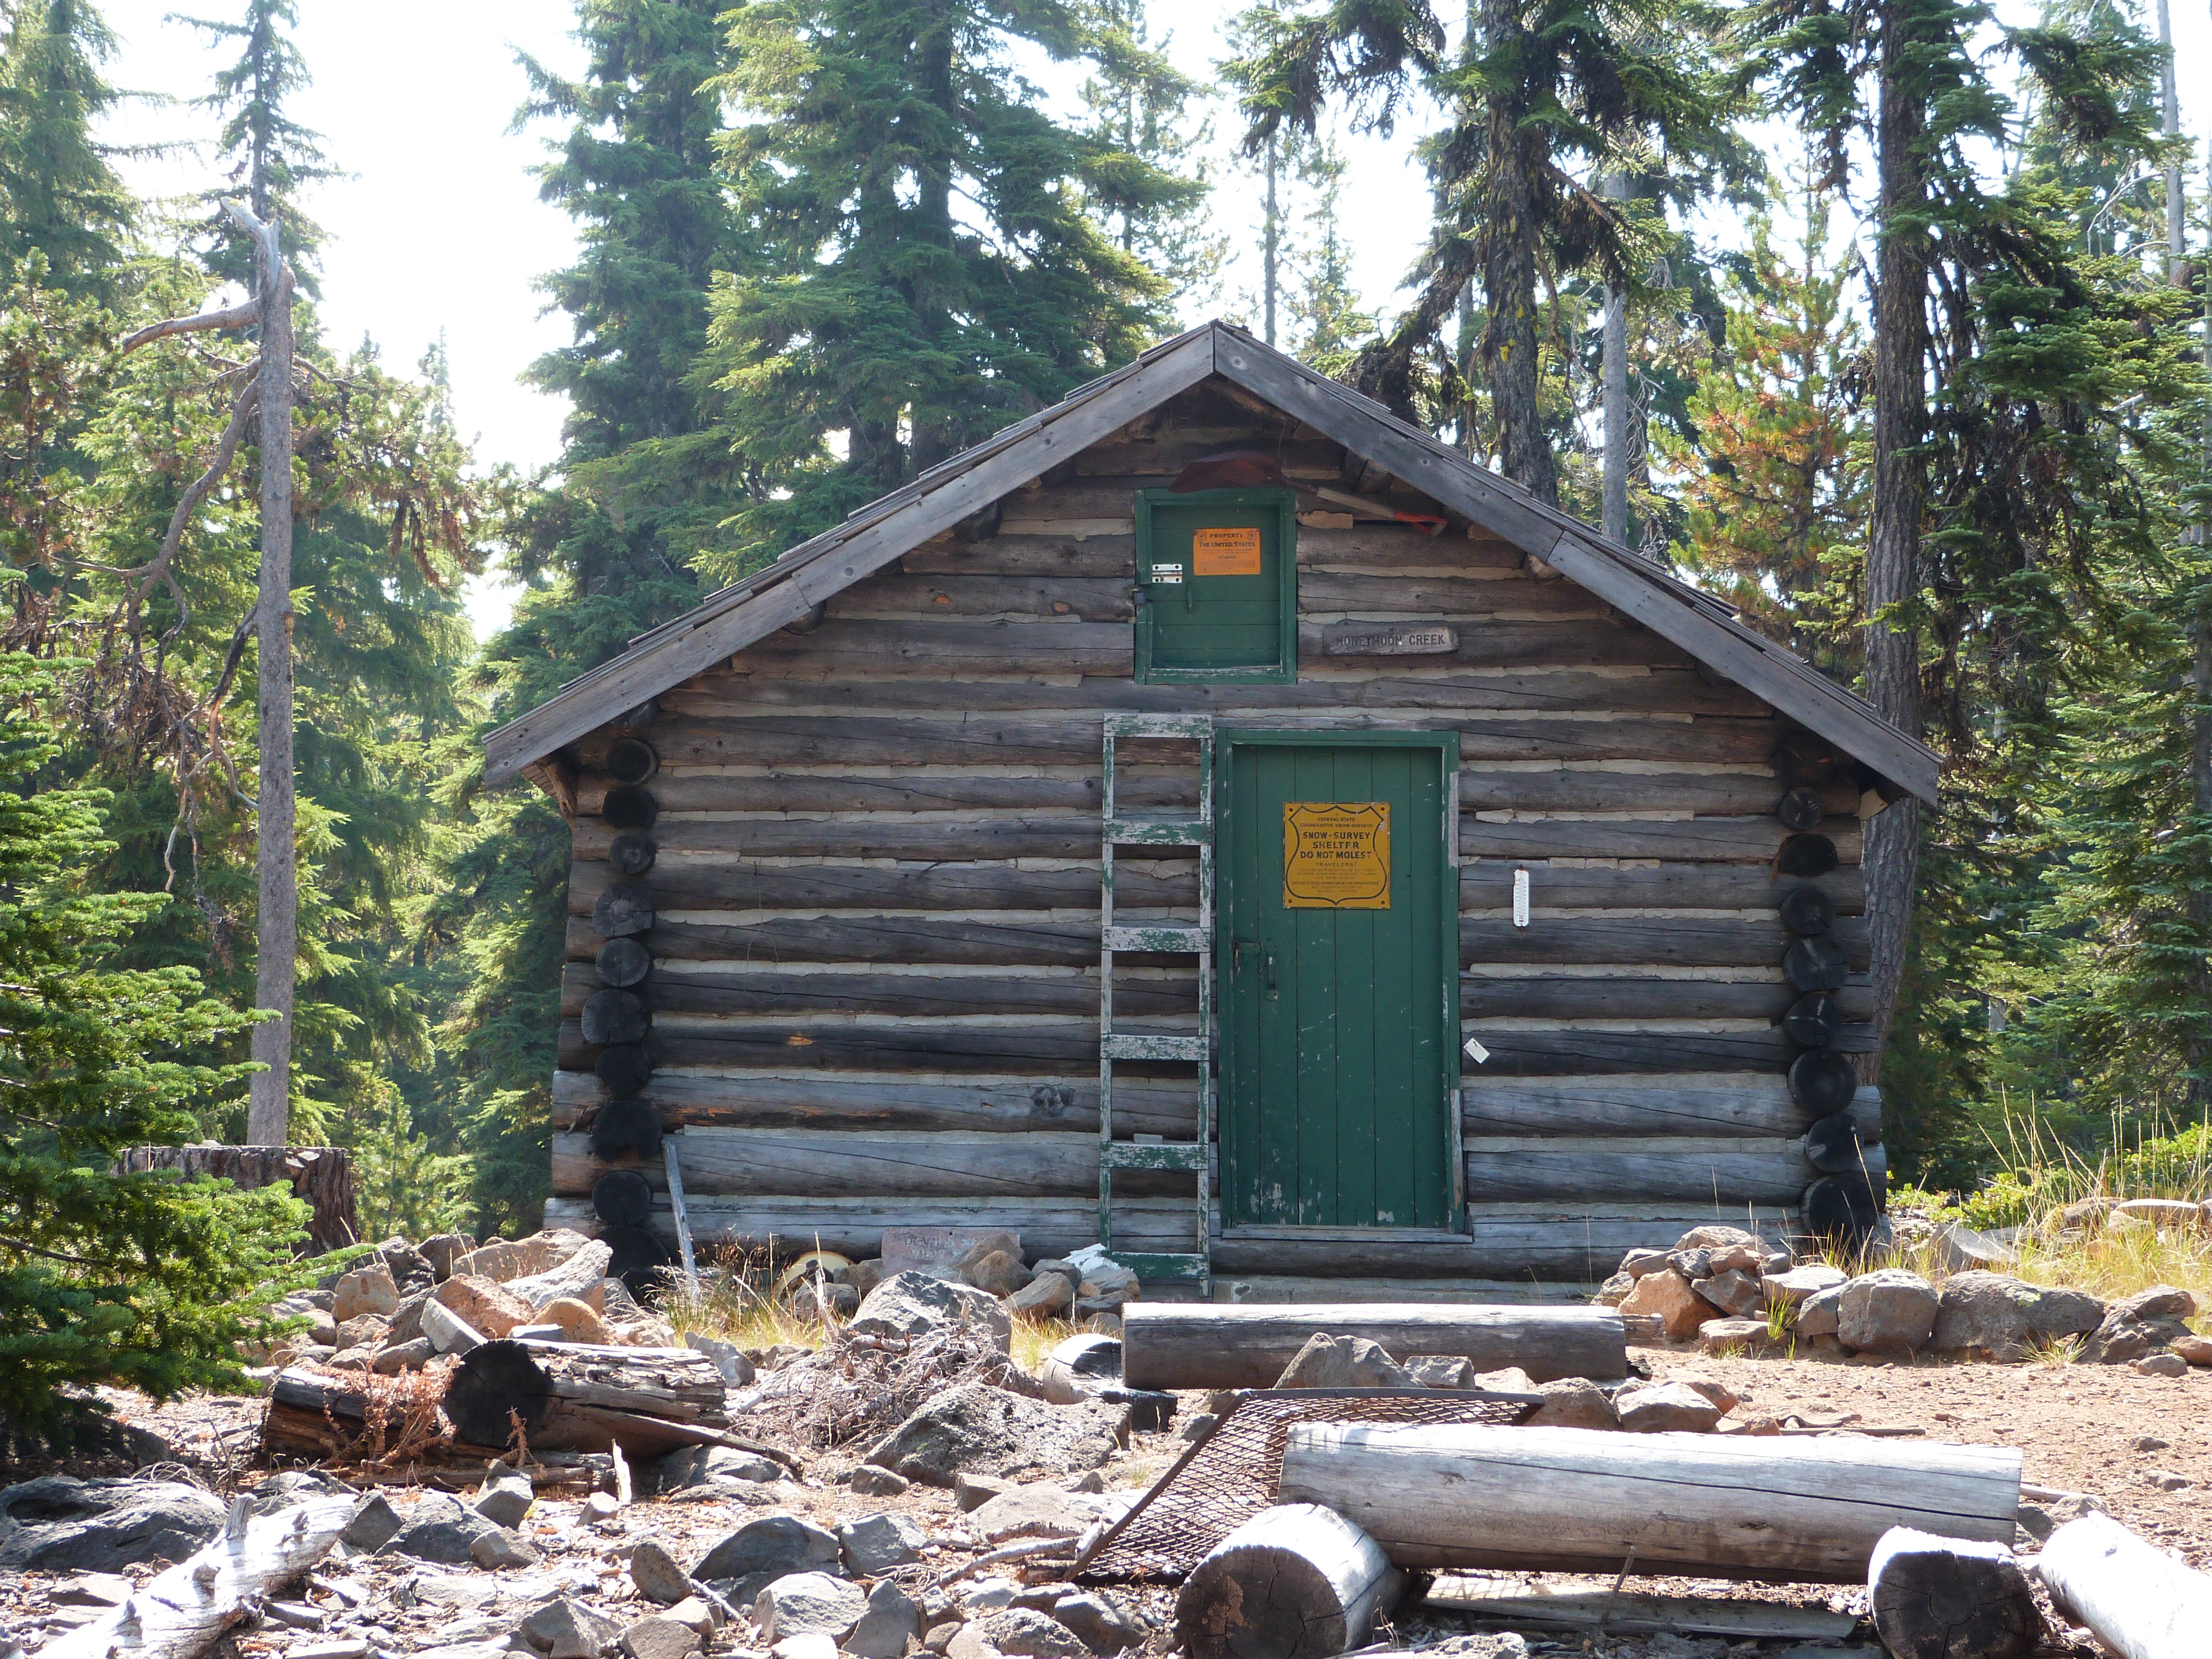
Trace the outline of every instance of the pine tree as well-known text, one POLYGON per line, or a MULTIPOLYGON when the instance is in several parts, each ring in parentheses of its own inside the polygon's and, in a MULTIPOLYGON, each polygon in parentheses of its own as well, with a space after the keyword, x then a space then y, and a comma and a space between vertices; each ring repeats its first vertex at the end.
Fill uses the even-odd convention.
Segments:
POLYGON ((1315 191, 1313 205, 1304 217, 1309 234, 1294 246, 1292 259, 1296 277, 1288 292, 1288 309, 1293 326, 1291 349, 1301 361, 1334 378, 1345 374, 1376 332, 1376 313, 1362 308, 1352 276, 1350 250, 1344 238, 1339 207, 1346 163, 1333 142, 1324 140, 1311 146, 1310 154, 1302 158, 1301 176, 1315 191))
POLYGON ((203 994, 198 975, 185 967, 128 970, 116 960, 133 930, 169 902, 162 894, 113 890, 87 878, 106 865, 100 791, 42 786, 60 755, 54 665, 0 651, 0 958, 9 964, 0 991, 0 1419, 33 1431, 64 1421, 85 1401, 76 1389, 108 1383, 166 1398, 195 1388, 242 1388, 239 1344, 265 1329, 268 1303, 294 1279, 289 1248, 306 1209, 281 1188, 240 1193, 224 1183, 112 1172, 113 1158, 125 1147, 191 1137, 196 1099, 239 1086, 240 1066, 222 1061, 249 1020, 203 994))
POLYGON ((43 256, 46 273, 40 285, 112 302, 136 207, 109 161, 107 149, 92 137, 93 123, 120 99, 100 70, 116 49, 113 39, 89 0, 21 0, 9 8, 5 46, 0 46, 0 282, 17 281, 33 252, 43 256))
POLYGON ((1056 0, 1009 12, 954 0, 773 0, 731 12, 730 64, 714 84, 735 112, 723 162, 749 264, 720 280, 714 300, 713 339, 699 374, 726 396, 721 430, 762 475, 762 499, 732 520, 738 550, 706 562, 720 576, 749 568, 1140 350, 1164 327, 1165 283, 1102 231, 1090 204, 1104 200, 1143 216, 1187 196, 1187 185, 1100 139, 1053 119, 1010 62, 1018 46, 1064 60, 1100 55, 1085 12, 1056 0))
POLYGON ((1228 252, 1228 237, 1212 228, 1206 210, 1211 192, 1204 153, 1212 139, 1211 120, 1190 123, 1189 103, 1212 90, 1176 70, 1166 56, 1168 37, 1154 40, 1142 0, 1099 0, 1093 21, 1095 66, 1080 89, 1094 137, 1107 153, 1091 172, 1091 210, 1115 245, 1167 281, 1169 301, 1207 292, 1216 285, 1228 252), (1129 175, 1127 186, 1117 176, 1116 156, 1129 175))

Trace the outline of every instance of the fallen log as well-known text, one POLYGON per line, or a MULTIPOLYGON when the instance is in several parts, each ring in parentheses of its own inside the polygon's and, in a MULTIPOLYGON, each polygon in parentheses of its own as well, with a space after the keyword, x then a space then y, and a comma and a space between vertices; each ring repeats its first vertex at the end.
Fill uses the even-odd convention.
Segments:
POLYGON ((1802 1643, 1839 1643, 1849 1638, 1859 1622, 1854 1614, 1811 1607, 1722 1598, 1533 1589, 1510 1595, 1480 1593, 1496 1580, 1465 1580, 1439 1576, 1423 1601, 1424 1607, 1515 1630, 1601 1630, 1613 1635, 1668 1633, 1718 1635, 1738 1640, 1786 1640, 1802 1643))
POLYGON ((265 1595, 300 1577, 328 1553, 352 1516, 356 1498, 319 1498, 264 1516, 252 1516, 249 1498, 235 1498, 224 1532, 183 1563, 166 1570, 94 1622, 53 1639, 40 1650, 42 1659, 197 1659, 265 1595))
POLYGON ((1518 1365, 1537 1382, 1572 1376, 1606 1382, 1626 1376, 1626 1341, 1621 1316, 1612 1309, 1569 1306, 1501 1306, 1407 1304, 1234 1305, 1137 1302, 1123 1309, 1123 1377, 1128 1387, 1154 1389, 1268 1388, 1312 1335, 1350 1335, 1373 1340, 1400 1362, 1415 1354, 1467 1357, 1478 1372, 1518 1365))
POLYGON ((726 1382, 711 1356, 689 1348, 652 1348, 507 1340, 488 1342, 467 1353, 453 1372, 442 1404, 459 1437, 477 1443, 504 1447, 513 1443, 517 1421, 531 1449, 547 1449, 652 1455, 693 1444, 727 1444, 760 1449, 726 1433, 726 1382))
POLYGON ((1278 1492, 1282 1500, 1324 1504, 1366 1529, 1400 1566, 1617 1573, 1632 1559, 1638 1571, 1829 1583, 1863 1583, 1876 1545, 1891 1527, 1907 1526, 1944 1537, 2008 1543, 2014 1534, 2021 1456, 2011 1449, 1832 1438, 1801 1440, 1668 1433, 1635 1436, 1564 1428, 1305 1424, 1291 1428, 1278 1492))
POLYGON ((1406 1583, 1377 1543, 1346 1518, 1315 1504, 1273 1507, 1245 1522, 1199 1562, 1179 1593, 1175 1613, 1178 1650, 1189 1659, 1328 1659, 1363 1644, 1376 1620, 1387 1617, 1406 1583))
POLYGON ((1901 1527, 1886 1532, 1875 1547, 1868 1571, 1870 1612, 1878 1635, 1894 1659, 2020 1659, 2040 1644, 2044 1625, 2028 1577, 2006 1543, 1961 1541, 1901 1527))
POLYGON ((2208 1630, 2212 1632, 2212 1578, 2177 1562, 2106 1516, 2092 1513, 2055 1530, 2040 1555, 2040 1574, 2059 1608, 2087 1627, 2105 1646, 2123 1659, 2203 1659, 2208 1630))

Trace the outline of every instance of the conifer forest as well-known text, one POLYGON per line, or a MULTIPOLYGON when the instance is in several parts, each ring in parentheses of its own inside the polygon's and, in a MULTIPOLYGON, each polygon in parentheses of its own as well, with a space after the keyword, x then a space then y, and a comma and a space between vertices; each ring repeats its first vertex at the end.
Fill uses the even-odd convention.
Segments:
POLYGON ((44 1271, 108 1237, 179 1280, 152 1355, 222 1349, 222 1301, 257 1274, 273 1200, 243 1192, 121 1214, 94 1166, 128 1144, 247 1140, 266 1107, 294 1144, 353 1149, 367 1236, 534 1231, 546 1183, 569 829, 539 788, 483 783, 483 734, 805 538, 1195 322, 1229 318, 1708 591, 1943 755, 1941 807, 1904 802, 1871 821, 1866 860, 1893 1184, 1957 1194, 2033 1184, 2047 1162, 2203 1140, 2212 1087, 2212 134, 2183 119, 2211 64, 2176 62, 2164 0, 1261 0, 1212 42, 1204 76, 1164 45, 1183 20, 1139 0, 574 0, 577 73, 525 58, 483 66, 543 155, 534 176, 475 178, 475 191, 534 193, 572 223, 575 257, 538 285, 568 338, 526 372, 566 413, 558 461, 532 473, 478 461, 438 350, 332 338, 318 317, 340 274, 316 215, 330 181, 380 165, 325 140, 294 0, 210 0, 187 28, 228 65, 167 125, 221 170, 204 196, 134 193, 105 124, 128 89, 98 0, 0 2, 0 1273, 20 1299, 80 1295, 44 1271), (1364 189, 1348 137, 1420 170, 1429 222, 1395 291, 1360 290, 1341 205, 1364 189), (296 961, 267 971, 269 860, 296 860, 296 961), (472 578, 513 585, 512 615, 480 638, 462 602, 472 578), (289 505, 267 483, 271 408, 289 398, 289 505), (289 722, 271 724, 265 672, 289 641, 289 722), (270 589, 270 502, 289 526, 289 581, 270 589))

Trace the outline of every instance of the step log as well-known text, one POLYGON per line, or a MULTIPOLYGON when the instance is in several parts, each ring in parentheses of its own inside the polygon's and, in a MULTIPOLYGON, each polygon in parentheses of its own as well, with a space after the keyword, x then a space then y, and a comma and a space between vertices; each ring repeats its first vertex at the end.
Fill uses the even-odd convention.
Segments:
POLYGON ((1299 1504, 1271 1507, 1243 1523, 1200 1562, 1177 1595, 1175 1620, 1177 1648, 1189 1659, 1329 1659, 1364 1644, 1376 1622, 1387 1618, 1405 1589, 1406 1574, 1394 1567, 1380 1547, 1352 1522, 1318 1504, 1299 1504))
POLYGON ((1373 1340, 1399 1361, 1417 1354, 1465 1356, 1478 1372, 1518 1365, 1537 1382, 1574 1376, 1603 1382, 1627 1376, 1626 1332, 1620 1315, 1607 1308, 1389 1304, 1211 1304, 1139 1302, 1123 1309, 1124 1377, 1129 1387, 1157 1389, 1270 1388, 1307 1340, 1316 1334, 1351 1335, 1373 1340))
POLYGON ((2061 1527, 2050 1537, 2040 1556, 2040 1574, 2058 1607, 2086 1626, 2119 1659, 2202 1659, 2212 1623, 2212 1578, 2176 1561, 2106 1516, 2092 1514, 2061 1527))
POLYGON ((2027 1577, 2007 1544, 1966 1542, 1899 1526, 1885 1534, 1876 1546, 1867 1575, 1870 1609, 1876 1632, 1893 1659, 2021 1659, 2040 1643, 2044 1622, 2027 1577))

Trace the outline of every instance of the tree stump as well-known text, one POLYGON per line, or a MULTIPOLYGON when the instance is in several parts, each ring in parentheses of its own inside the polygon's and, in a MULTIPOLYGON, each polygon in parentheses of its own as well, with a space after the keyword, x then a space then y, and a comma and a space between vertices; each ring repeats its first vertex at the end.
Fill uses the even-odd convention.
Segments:
POLYGON ((1386 1616, 1404 1587, 1404 1575, 1392 1566, 1381 1547, 1356 1525, 1319 1504, 1300 1504, 1270 1508, 1245 1522, 1199 1563, 1178 1595, 1176 1615, 1177 1646, 1188 1659, 1328 1659, 1364 1644, 1376 1619, 1386 1616))
POLYGON ((313 1209, 307 1254, 319 1254, 359 1243, 359 1230, 349 1151, 346 1149, 202 1145, 191 1146, 149 1146, 128 1149, 117 1162, 119 1174, 173 1170, 188 1180, 204 1175, 230 1180, 240 1189, 254 1189, 284 1182, 313 1209))
POLYGON ((1901 1527, 1885 1533, 1874 1551, 1868 1573, 1871 1613, 1878 1636, 1895 1659, 2020 1659, 2039 1644, 2044 1625, 2028 1579, 2008 1546, 1994 1542, 1968 1543, 1901 1527))

